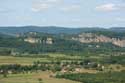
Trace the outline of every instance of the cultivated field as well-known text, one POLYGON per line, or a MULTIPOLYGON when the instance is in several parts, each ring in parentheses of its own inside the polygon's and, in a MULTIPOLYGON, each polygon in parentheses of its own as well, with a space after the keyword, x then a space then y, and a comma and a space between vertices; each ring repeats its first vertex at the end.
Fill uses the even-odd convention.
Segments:
POLYGON ((58 60, 61 61, 59 60, 64 61, 75 60, 73 59, 77 60, 82 58, 79 56, 72 56, 72 57, 67 55, 61 54, 48 54, 47 53, 48 57, 41 57, 43 56, 39 57, 31 57, 36 55, 33 55, 29 57, 20 57, 16 56, 18 57, 12 56, 4 56, 0 55, 0 65, 5 64, 16 64, 27 65, 31 65, 34 63, 32 62, 38 61, 42 62, 46 62, 58 60))
POLYGON ((63 79, 59 79, 48 76, 52 73, 50 72, 33 72, 35 73, 25 74, 11 74, 7 76, 9 77, 5 78, 4 79, 1 75, 0 77, 0 83, 76 83, 81 83, 79 82, 74 81, 63 79), (42 79, 42 81, 40 82, 39 81, 39 79, 42 79))
POLYGON ((34 61, 39 61, 37 60, 42 61, 46 61, 44 62, 49 61, 45 58, 38 58, 24 57, 20 57, 6 56, 0 56, 0 65, 3 64, 15 64, 28 65, 32 64, 34 61))
MULTIPOLYGON (((29 73, 15 74, 9 74, 6 79, 5 77, 4 79, 3 75, 0 75, 0 83, 80 83, 78 82, 64 79, 60 79, 51 77, 49 76, 54 73, 47 71, 38 71, 36 72, 29 73), (42 79, 42 82, 39 81, 39 79, 42 79)), ((66 55, 56 54, 56 58, 55 56, 52 56, 55 54, 50 54, 48 55, 52 58, 51 59, 49 58, 40 58, 26 57, 22 57, 6 56, 0 56, 0 65, 11 64, 16 64, 27 65, 31 65, 34 63, 32 62, 39 61, 48 62, 52 60, 53 59, 60 58, 66 58, 66 55)), ((76 58, 77 57, 72 57, 72 59, 76 58)), ((68 56, 67 59, 69 58, 68 56)))

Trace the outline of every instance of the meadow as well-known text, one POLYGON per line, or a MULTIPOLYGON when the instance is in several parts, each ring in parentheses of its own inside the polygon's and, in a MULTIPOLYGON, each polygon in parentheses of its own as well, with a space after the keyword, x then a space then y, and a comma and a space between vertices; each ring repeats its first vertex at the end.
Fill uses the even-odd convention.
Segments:
MULTIPOLYGON (((21 83, 81 83, 79 82, 69 80, 56 78, 52 77, 49 76, 54 73, 50 72, 52 71, 38 71, 36 72, 24 73, 12 74, 8 74, 6 78, 2 76, 4 75, 0 74, 0 83, 18 83, 16 82, 21 83), (40 78, 41 80, 41 81, 39 80, 40 78)), ((7 65, 14 64, 27 65, 31 65, 34 63, 32 62, 38 61, 45 62, 49 62, 53 60, 53 59, 60 58, 74 59, 75 58, 75 59, 79 57, 72 57, 70 58, 71 57, 66 57, 66 55, 60 54, 48 54, 50 55, 48 56, 52 58, 43 57, 36 57, 38 58, 30 57, 23 57, 15 56, 17 57, 13 56, 0 56, 0 65, 7 65), (54 55, 56 56, 53 56, 54 55)))
POLYGON ((48 56, 47 57, 43 57, 43 55, 33 55, 33 54, 22 56, 4 56, 0 55, 0 65, 3 64, 15 64, 28 65, 32 65, 34 61, 35 62, 37 61, 44 62, 48 62, 57 60, 58 62, 58 60, 63 61, 78 60, 84 58, 80 56, 71 56, 73 57, 63 54, 59 54, 55 53, 57 54, 53 53, 47 53, 49 54, 44 54, 48 56), (37 56, 39 57, 36 57, 37 56))
MULTIPOLYGON (((103 65, 99 67, 96 67, 95 63, 99 63, 100 61, 102 64, 103 57, 101 56, 92 56, 88 57, 78 56, 71 56, 63 54, 47 53, 49 54, 35 55, 32 54, 30 55, 9 56, 2 56, 1 54, 0 59, 0 66, 3 65, 8 65, 13 64, 10 66, 4 66, 9 68, 11 68, 11 66, 15 64, 20 64, 14 66, 18 66, 21 68, 25 68, 26 66, 30 68, 30 67, 34 67, 34 69, 32 70, 22 70, 20 73, 20 69, 15 70, 17 73, 8 74, 7 77, 4 77, 4 74, 0 74, 0 83, 37 83, 90 83, 88 82, 92 83, 92 79, 95 83, 102 82, 103 82, 104 79, 108 79, 108 80, 103 83, 105 83, 105 82, 109 83, 109 80, 113 83, 112 80, 113 80, 121 74, 123 75, 119 78, 117 78, 121 80, 115 80, 117 81, 120 83, 124 83, 122 82, 124 81, 122 76, 124 76, 124 72, 119 74, 120 73, 113 74, 113 75, 117 76, 112 79, 110 79, 106 78, 105 73, 104 74, 102 73, 98 74, 98 72, 109 72, 108 68, 109 69, 113 71, 118 71, 116 72, 124 71, 125 69, 124 65, 116 64, 111 64, 112 62, 105 63, 105 69, 100 71, 100 68, 99 70, 97 69, 103 66, 103 65), (62 69, 60 71, 60 68, 68 68, 66 69, 68 73, 69 74, 61 73, 60 73, 62 69), (82 68, 77 72, 76 73, 75 68, 80 68, 78 67, 82 68), (98 79, 98 78, 100 75, 102 79, 98 79), (36 69, 38 66, 38 70, 35 69, 35 67, 36 65, 36 69), (80 77, 79 81, 78 79, 80 75, 82 78, 80 77), (46 70, 43 71, 44 67, 46 70), (62 66, 62 62, 63 64, 65 66, 62 66), (62 75, 59 75, 58 77, 58 73, 62 75), (90 80, 89 77, 92 77, 90 80), (45 55, 47 56, 42 56, 45 55), (52 76, 55 75, 54 77, 52 76), (56 77, 57 74, 57 79, 56 77), (73 76, 74 78, 71 77, 73 76), (33 66, 34 64, 35 66, 33 66), (54 69, 54 73, 53 71, 54 69), (34 57, 35 56, 37 57, 34 57), (35 62, 37 63, 34 63, 35 62), (54 62, 56 63, 53 63, 54 62), (67 64, 64 64, 65 63, 67 64), (69 67, 70 66, 72 67, 69 67), (95 79, 97 80, 94 80, 95 79)), ((13 70, 13 68, 9 70, 13 70)), ((114 61, 116 59, 115 57, 114 61)), ((108 60, 107 58, 106 60, 108 60)), ((122 59, 121 60, 122 62, 122 59)))
POLYGON ((81 83, 79 82, 74 81, 63 79, 61 79, 55 78, 48 76, 52 73, 48 71, 47 72, 43 72, 39 71, 40 72, 35 72, 27 74, 11 74, 7 76, 9 77, 5 78, 3 78, 0 74, 0 83, 81 83), (41 80, 42 81, 39 80, 40 78, 41 80))

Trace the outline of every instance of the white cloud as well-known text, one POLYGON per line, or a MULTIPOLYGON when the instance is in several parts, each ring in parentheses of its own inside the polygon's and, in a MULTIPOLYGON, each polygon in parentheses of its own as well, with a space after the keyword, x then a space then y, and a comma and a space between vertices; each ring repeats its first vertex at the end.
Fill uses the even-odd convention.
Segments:
POLYGON ((80 6, 78 5, 72 5, 70 6, 62 7, 61 10, 66 12, 70 12, 80 10, 80 6))
POLYGON ((56 3, 62 1, 60 0, 46 0, 46 2, 51 3, 56 3))
POLYGON ((34 12, 40 12, 48 10, 52 8, 54 8, 58 9, 62 11, 69 12, 77 11, 80 10, 80 5, 76 4, 71 4, 66 6, 64 2, 64 0, 39 0, 35 1, 32 5, 31 11, 32 10, 34 12))
POLYGON ((58 4, 58 3, 62 1, 63 0, 37 0, 37 1, 33 3, 31 10, 34 12, 39 12, 47 10, 53 7, 58 4))
POLYGON ((31 9, 33 12, 38 12, 46 10, 51 6, 49 4, 41 3, 37 3, 36 5, 35 3, 31 9))
POLYGON ((49 3, 56 3, 62 1, 60 0, 38 0, 38 2, 49 3))
POLYGON ((100 5, 96 7, 96 10, 103 11, 114 11, 119 9, 119 8, 116 4, 110 3, 106 4, 100 5))

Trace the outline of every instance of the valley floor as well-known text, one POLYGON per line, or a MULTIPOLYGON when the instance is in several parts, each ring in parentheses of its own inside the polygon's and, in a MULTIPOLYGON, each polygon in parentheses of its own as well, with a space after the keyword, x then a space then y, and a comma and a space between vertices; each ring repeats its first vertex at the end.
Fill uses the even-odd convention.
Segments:
POLYGON ((73 81, 64 79, 60 79, 51 77, 50 76, 52 73, 48 71, 47 72, 43 71, 45 72, 36 72, 28 74, 14 74, 10 75, 12 74, 8 75, 8 77, 6 78, 2 78, 4 77, 0 76, 0 83, 76 83, 81 83, 79 82, 73 81), (42 79, 42 81, 40 82, 39 81, 39 79, 42 79))

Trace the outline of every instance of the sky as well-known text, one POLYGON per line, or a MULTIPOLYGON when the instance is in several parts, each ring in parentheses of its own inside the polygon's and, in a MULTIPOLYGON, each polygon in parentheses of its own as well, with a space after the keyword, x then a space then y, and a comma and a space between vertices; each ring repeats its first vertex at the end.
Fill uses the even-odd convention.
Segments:
POLYGON ((0 0, 0 26, 27 26, 31 25, 38 26, 54 26, 73 27, 107 27, 105 28, 111 27, 115 27, 119 26, 121 27, 125 27, 125 0, 0 0))

